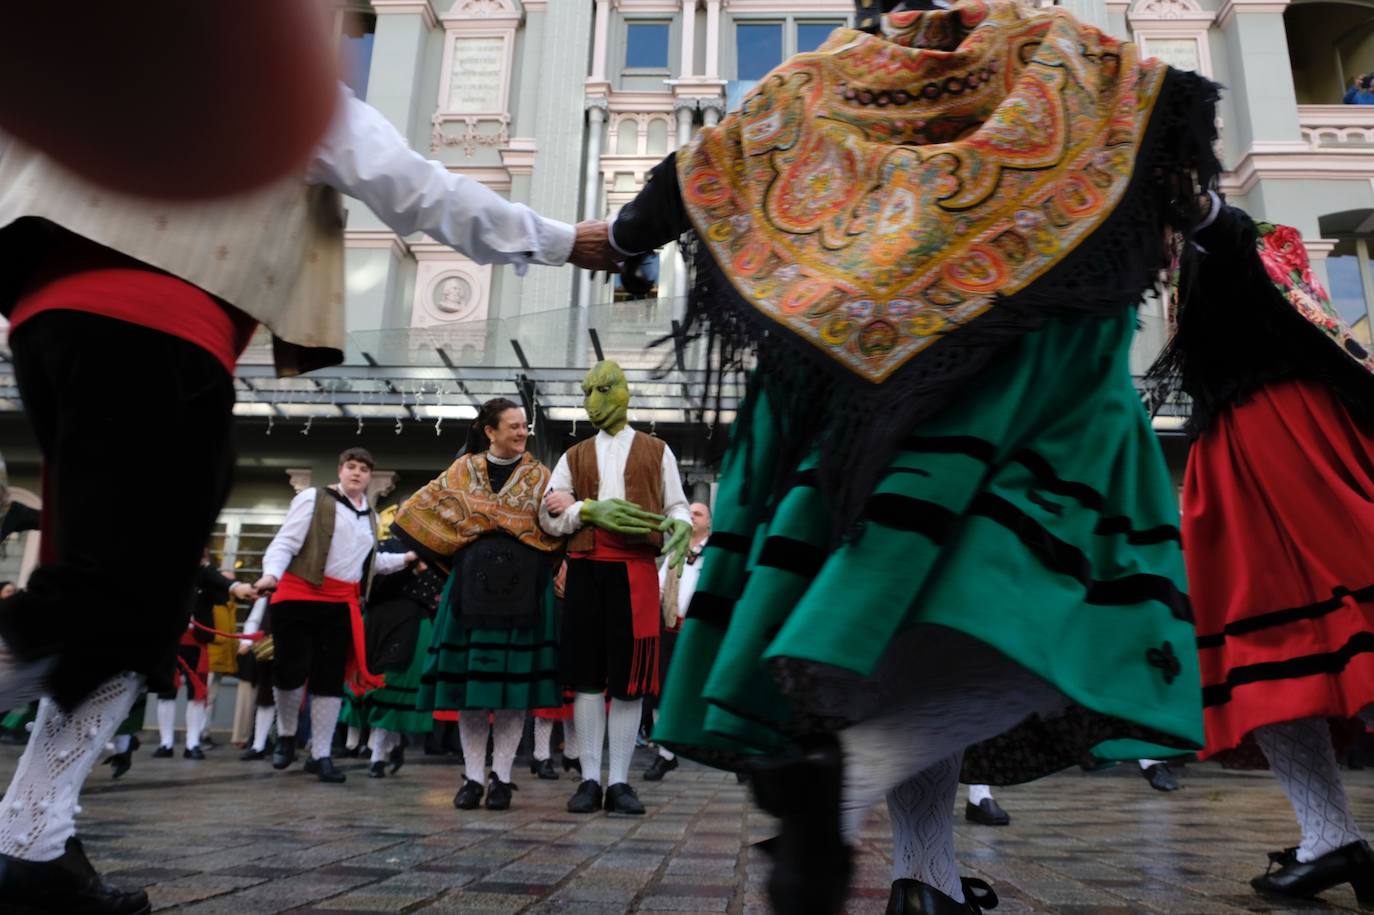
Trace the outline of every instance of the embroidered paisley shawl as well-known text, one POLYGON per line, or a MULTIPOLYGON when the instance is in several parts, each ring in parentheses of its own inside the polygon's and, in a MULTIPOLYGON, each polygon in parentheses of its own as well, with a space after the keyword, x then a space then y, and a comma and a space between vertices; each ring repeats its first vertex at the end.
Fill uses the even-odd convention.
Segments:
POLYGON ((392 526, 438 557, 449 558, 484 534, 500 532, 510 535, 526 545, 545 552, 554 552, 562 548, 562 539, 548 535, 538 525, 538 509, 552 474, 530 454, 525 455, 501 491, 493 493, 485 453, 462 455, 446 470, 403 503, 396 515, 392 526))
POLYGON ((885 37, 841 28, 816 52, 796 55, 764 78, 736 113, 699 135, 676 159, 683 200, 698 236, 740 297, 777 327, 801 339, 860 379, 881 384, 925 350, 1032 284, 1100 227, 1126 194, 1168 67, 1155 60, 1140 61, 1136 47, 1081 25, 1063 10, 1029 11, 1013 0, 963 0, 949 12, 901 13, 885 17, 885 37))
POLYGON ((1365 371, 1374 374, 1374 359, 1334 308, 1325 289, 1312 273, 1306 248, 1298 231, 1288 226, 1258 222, 1256 247, 1265 270, 1273 284, 1291 307, 1365 371))

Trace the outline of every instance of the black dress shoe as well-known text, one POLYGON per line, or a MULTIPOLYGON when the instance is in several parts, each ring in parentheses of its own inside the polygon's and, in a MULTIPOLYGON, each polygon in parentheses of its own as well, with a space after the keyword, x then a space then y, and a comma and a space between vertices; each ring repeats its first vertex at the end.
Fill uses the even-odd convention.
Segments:
POLYGON ((321 782, 334 784, 346 782, 346 774, 336 768, 331 757, 315 760, 316 766, 314 771, 321 782))
POLYGON ((320 762, 312 756, 307 756, 303 764, 303 771, 307 774, 313 774, 318 775, 320 771, 320 762))
POLYGON ((67 840, 64 855, 52 861, 32 862, 0 854, 0 911, 8 913, 62 913, 66 915, 141 915, 151 912, 150 900, 142 890, 120 890, 104 882, 90 864, 78 839, 73 836, 67 840))
POLYGON ((377 761, 370 764, 368 778, 380 779, 386 777, 386 767, 387 765, 385 761, 377 761))
POLYGON ((250 746, 240 757, 240 761, 259 761, 267 757, 266 750, 259 750, 255 749, 250 746))
POLYGON ((782 821, 782 831, 777 839, 774 865, 766 887, 775 912, 799 915, 837 915, 844 909, 852 866, 852 851, 841 837, 840 808, 843 773, 842 754, 837 741, 828 739, 813 746, 801 757, 758 766, 750 779, 758 805, 782 821))
POLYGON ((499 811, 510 809, 512 797, 512 792, 519 789, 515 784, 501 781, 493 772, 490 776, 485 805, 488 810, 499 811))
POLYGON ((679 763, 676 758, 668 759, 657 754, 643 776, 645 781, 661 781, 667 773, 679 767, 679 763))
POLYGON ((555 768, 551 759, 532 761, 531 768, 531 773, 542 780, 558 780, 560 776, 558 772, 555 768))
POLYGON ((885 915, 975 915, 998 906, 998 897, 986 882, 973 878, 961 878, 961 886, 966 902, 958 902, 946 894, 920 881, 912 879, 897 880, 892 885, 885 915))
POLYGON ((169 746, 160 746, 151 753, 153 758, 173 758, 175 754, 173 748, 169 746))
POLYGON ((627 783, 610 784, 605 793, 604 807, 607 813, 630 815, 644 815, 645 809, 633 788, 627 783))
POLYGON ((189 747, 184 749, 183 758, 193 760, 204 760, 206 757, 204 751, 199 747, 189 747))
POLYGON ((460 810, 473 810, 479 806, 485 790, 481 783, 468 778, 453 798, 453 806, 460 810))
POLYGON ((399 745, 390 752, 388 759, 391 774, 396 774, 405 762, 404 746, 399 745))
POLYGON ((563 756, 562 761, 563 772, 576 771, 579 776, 583 774, 580 758, 563 756))
POLYGON ((997 803, 994 798, 988 797, 976 804, 966 802, 965 817, 967 821, 988 826, 1004 826, 1010 824, 1010 816, 997 803))
POLYGON ((1166 763, 1155 763, 1141 770, 1143 776, 1156 791, 1170 792, 1179 790, 1179 785, 1175 775, 1166 763))
POLYGON ((127 773, 132 768, 132 755, 140 746, 139 739, 135 735, 131 740, 129 746, 125 751, 113 754, 102 763, 112 767, 112 778, 117 779, 127 773))
POLYGON ((1309 862, 1299 862, 1296 857, 1296 848, 1270 854, 1271 868, 1266 873, 1251 880, 1252 887, 1261 894, 1290 898, 1309 898, 1341 883, 1350 883, 1361 905, 1374 905, 1374 855, 1366 841, 1360 840, 1333 850, 1309 862))
POLYGON ((567 812, 583 814, 596 812, 601 809, 603 798, 602 789, 597 781, 590 779, 583 780, 566 805, 567 812))
POLYGON ((272 768, 278 770, 283 770, 290 766, 296 759, 296 736, 279 736, 272 754, 272 768))

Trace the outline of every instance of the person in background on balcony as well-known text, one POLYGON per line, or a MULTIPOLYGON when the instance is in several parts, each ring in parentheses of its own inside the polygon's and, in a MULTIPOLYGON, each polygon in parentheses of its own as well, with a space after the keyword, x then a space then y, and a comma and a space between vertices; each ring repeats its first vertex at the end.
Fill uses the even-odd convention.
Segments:
POLYGON ((1181 388, 1193 401, 1186 429, 1192 440, 1183 488, 1183 537, 1197 625, 1206 733, 1205 757, 1233 749, 1251 733, 1294 808, 1302 835, 1298 846, 1270 854, 1270 870, 1250 882, 1263 895, 1304 899, 1340 883, 1351 883, 1361 904, 1374 903, 1374 857, 1354 818, 1337 766, 1328 719, 1357 717, 1374 724, 1374 569, 1367 546, 1374 541, 1374 360, 1337 313, 1311 270, 1301 235, 1294 228, 1254 222, 1242 210, 1226 207, 1211 227, 1199 233, 1181 284, 1177 331, 1148 376, 1151 384, 1181 388))
POLYGON ((326 783, 341 783, 347 779, 332 763, 332 743, 346 683, 356 694, 382 686, 384 681, 367 668, 361 603, 368 598, 374 577, 396 573, 417 560, 415 553, 378 553, 376 514, 367 498, 375 460, 366 449, 353 447, 339 454, 337 485, 308 488, 294 496, 286 518, 263 555, 263 574, 253 586, 258 593, 271 593, 274 651, 273 672, 278 738, 272 761, 273 769, 283 770, 295 762, 297 719, 308 683, 310 702, 310 756, 304 768, 326 783))
POLYGON ((959 781, 1011 785, 1075 764, 1104 741, 1127 737, 1189 753, 1203 742, 1200 690, 1173 483, 1129 372, 1137 305, 1173 259, 1171 243, 1203 222, 1220 166, 1213 152, 1216 86, 1078 22, 1060 6, 1036 11, 1012 0, 956 0, 949 11, 901 11, 889 0, 859 0, 858 22, 875 34, 841 28, 816 52, 797 55, 763 79, 739 110, 661 163, 611 228, 615 247, 630 258, 690 232, 696 272, 685 332, 708 332, 727 378, 752 359, 754 370, 723 467, 707 561, 676 649, 654 738, 681 755, 751 774, 757 801, 783 823, 768 889, 776 912, 833 913, 844 909, 853 849, 869 807, 885 797, 892 817, 894 871, 888 913, 976 913, 996 900, 987 885, 959 879, 951 824, 959 781))
MULTIPOLYGON (((705 503, 692 503, 689 508, 691 516, 692 534, 685 565, 680 568, 669 562, 663 562, 659 569, 659 585, 663 614, 663 626, 660 676, 666 679, 676 640, 703 567, 702 555, 711 532, 711 510, 705 503)), ((642 777, 647 781, 661 781, 666 774, 679 766, 676 755, 665 746, 657 745, 654 759, 642 777)), ((659 716, 656 697, 651 697, 650 722, 657 723, 659 716)))
POLYGON ((627 780, 642 716, 642 697, 658 693, 662 619, 655 559, 659 554, 680 571, 686 560, 692 532, 690 512, 673 451, 661 440, 633 429, 627 421, 631 392, 622 369, 615 362, 601 361, 583 378, 584 408, 598 434, 574 445, 558 461, 539 517, 545 531, 570 538, 562 643, 562 683, 575 691, 574 716, 583 779, 566 806, 570 813, 592 813, 604 807, 608 813, 642 815, 646 810, 627 780), (608 739, 609 781, 603 795, 600 763, 608 739))
POLYGON ((1356 77, 1344 94, 1343 103, 1350 105, 1374 105, 1374 73, 1365 73, 1356 77))
POLYGON ((484 798, 487 810, 508 810, 513 796, 512 769, 528 710, 556 705, 559 699, 553 579, 564 542, 540 528, 538 510, 550 480, 549 470, 527 451, 529 431, 523 406, 503 397, 485 401, 469 430, 466 450, 449 468, 403 503, 393 523, 392 534, 436 567, 452 570, 440 599, 432 648, 420 682, 419 709, 458 711, 466 778, 452 801, 457 810, 475 810, 484 798), (488 737, 493 745, 491 778, 484 777, 488 737))
POLYGON ((345 325, 341 191, 357 198, 400 236, 422 231, 479 262, 510 264, 520 273, 530 264, 606 266, 604 257, 588 257, 589 231, 545 218, 416 153, 383 116, 339 86, 336 115, 303 175, 251 194, 190 205, 125 196, 91 184, 21 142, 0 140, 0 313, 7 315, 17 386, 44 457, 46 554, 25 591, 0 603, 0 708, 14 707, 48 693, 56 702, 37 721, 30 764, 19 766, 0 818, 0 904, 34 901, 53 910, 138 911, 147 905, 145 893, 111 890, 94 875, 75 836, 74 808, 79 787, 140 689, 182 629, 198 554, 227 495, 233 463, 233 366, 259 322, 272 330, 278 372, 291 375, 343 361, 345 325), (154 513, 89 512, 108 495, 110 479, 136 479, 146 474, 176 496, 154 513), (108 614, 108 584, 135 566, 144 571, 136 612, 108 614), (139 397, 114 396, 109 387, 113 377, 139 397), (140 448, 111 448, 109 443, 134 435, 140 448), (40 762, 66 752, 60 773, 40 762), (150 563, 145 544, 166 543, 150 563), (41 807, 18 798, 62 798, 41 807))

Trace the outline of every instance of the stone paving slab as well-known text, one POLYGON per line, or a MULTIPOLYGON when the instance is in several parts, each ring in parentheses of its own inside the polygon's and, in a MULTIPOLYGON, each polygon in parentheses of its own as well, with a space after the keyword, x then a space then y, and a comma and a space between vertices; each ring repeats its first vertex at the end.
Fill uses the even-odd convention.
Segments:
MULTIPOLYGON (((347 785, 324 785, 298 770, 275 774, 266 763, 241 763, 232 748, 219 748, 204 762, 153 759, 143 750, 130 774, 116 783, 98 770, 83 799, 82 834, 95 865, 119 883, 146 885, 156 910, 203 915, 263 913, 433 913, 564 915, 715 913, 766 915, 767 857, 748 845, 773 834, 775 823, 752 808, 746 791, 731 776, 686 762, 659 784, 637 780, 650 758, 641 750, 632 777, 649 813, 644 818, 570 815, 563 808, 574 781, 539 781, 517 770, 519 789, 509 812, 454 811, 450 799, 462 780, 462 768, 448 759, 413 758, 396 777, 368 780, 365 765, 346 760, 347 785)), ((990 880, 1003 900, 997 915, 1241 915, 1252 912, 1360 911, 1348 886, 1326 893, 1324 902, 1274 904, 1251 893, 1247 880, 1264 869, 1266 852, 1297 843, 1296 828, 1286 801, 1268 773, 1227 772, 1206 763, 1185 768, 1182 792, 1157 794, 1129 767, 1091 775, 1075 771, 996 792, 1013 821, 1005 828, 977 827, 956 816, 962 873, 990 880)), ((877 809, 866 826, 848 911, 853 915, 883 912, 892 872, 886 811, 877 809)), ((1346 782, 1360 820, 1374 820, 1374 773, 1350 772, 1346 782)), ((0 773, 7 779, 19 751, 0 747, 0 773)))

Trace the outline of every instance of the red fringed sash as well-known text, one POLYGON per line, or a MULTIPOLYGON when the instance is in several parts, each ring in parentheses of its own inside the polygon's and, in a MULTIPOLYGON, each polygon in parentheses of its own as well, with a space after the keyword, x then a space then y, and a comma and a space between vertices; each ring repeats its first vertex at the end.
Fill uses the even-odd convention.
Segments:
POLYGON ((297 601, 339 603, 346 603, 349 609, 353 651, 349 659, 345 675, 345 685, 357 695, 384 685, 384 678, 371 674, 367 667, 365 655, 365 640, 358 582, 346 582, 325 576, 322 585, 318 587, 287 571, 281 578, 271 600, 273 604, 284 601, 297 601))

